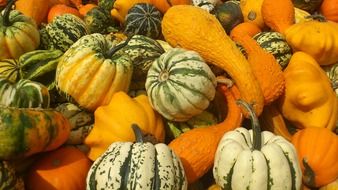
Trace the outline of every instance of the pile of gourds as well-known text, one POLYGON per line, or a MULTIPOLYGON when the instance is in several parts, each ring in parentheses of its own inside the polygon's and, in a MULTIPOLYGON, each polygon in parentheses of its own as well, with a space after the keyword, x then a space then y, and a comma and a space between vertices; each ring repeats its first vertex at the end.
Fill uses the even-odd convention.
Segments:
POLYGON ((42 0, 0 0, 0 189, 59 190, 106 189, 232 189, 237 190, 248 189, 259 190, 338 189, 338 93, 337 89, 338 65, 338 3, 334 0, 170 0, 95 0, 89 1, 71 0, 42 0))

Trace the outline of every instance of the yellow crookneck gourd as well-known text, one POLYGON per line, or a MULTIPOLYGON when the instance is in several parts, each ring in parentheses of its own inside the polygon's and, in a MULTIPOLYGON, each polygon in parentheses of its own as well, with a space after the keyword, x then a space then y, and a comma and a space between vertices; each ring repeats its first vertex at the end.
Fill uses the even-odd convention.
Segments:
POLYGON ((153 110, 146 95, 140 95, 133 98, 128 96, 125 92, 121 91, 114 94, 109 104, 105 106, 98 107, 94 112, 95 120, 93 128, 85 139, 84 144, 88 146, 90 150, 89 151, 88 156, 91 160, 95 160, 108 148, 111 143, 119 141, 120 142, 124 142, 128 141, 131 142, 135 141, 134 133, 131 127, 133 124, 137 124, 146 135, 157 142, 163 142, 165 133, 162 118, 158 113, 153 110))
POLYGON ((285 94, 278 100, 279 108, 285 118, 298 128, 317 127, 324 127, 334 130, 338 115, 338 101, 329 79, 314 58, 303 52, 297 52, 293 54, 288 65, 284 71, 286 81, 285 88, 285 94))
POLYGON ((162 33, 165 39, 171 46, 184 48, 198 52, 208 63, 215 65, 227 72, 234 81, 238 87, 242 98, 247 102, 253 105, 256 113, 258 116, 263 111, 264 101, 263 93, 259 84, 249 63, 236 45, 226 33, 222 26, 215 16, 200 8, 190 5, 177 5, 172 7, 164 14, 162 22, 162 33))
POLYGON ((294 51, 302 51, 310 55, 321 65, 330 65, 336 63, 338 60, 338 23, 330 21, 326 21, 318 16, 317 21, 316 19, 302 22, 295 24, 289 27, 285 32, 285 36, 288 43, 294 51))

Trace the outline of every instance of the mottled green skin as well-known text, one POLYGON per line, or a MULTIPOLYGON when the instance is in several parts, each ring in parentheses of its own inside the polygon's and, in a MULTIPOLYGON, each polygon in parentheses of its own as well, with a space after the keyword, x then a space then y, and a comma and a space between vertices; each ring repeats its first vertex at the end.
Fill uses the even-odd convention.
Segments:
POLYGON ((18 176, 14 168, 6 162, 5 161, 1 161, 0 164, 0 189, 3 190, 24 190, 24 182, 22 178, 18 176))
POLYGON ((82 19, 74 15, 70 14, 63 14, 54 18, 52 22, 47 24, 45 27, 41 28, 40 32, 41 38, 41 48, 46 49, 56 49, 60 50, 64 52, 74 43, 83 36, 89 33, 85 23, 82 19))
POLYGON ((109 33, 112 28, 117 27, 117 22, 110 14, 110 12, 108 12, 103 8, 99 7, 95 7, 93 8, 87 12, 83 19, 87 27, 90 34, 94 33, 98 33, 105 34, 109 33))

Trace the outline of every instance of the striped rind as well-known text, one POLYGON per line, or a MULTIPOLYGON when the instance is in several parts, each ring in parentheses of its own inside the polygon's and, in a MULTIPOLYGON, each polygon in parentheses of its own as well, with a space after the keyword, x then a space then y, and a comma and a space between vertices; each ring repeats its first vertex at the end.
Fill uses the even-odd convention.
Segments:
POLYGON ((276 136, 272 133, 267 131, 262 131, 262 146, 261 150, 252 150, 252 130, 248 130, 244 128, 239 128, 235 130, 227 133, 222 138, 216 152, 213 173, 216 183, 226 190, 256 189, 265 190, 282 190, 286 189, 293 190, 299 190, 301 187, 301 182, 302 176, 295 149, 292 144, 280 136, 276 136))
POLYGON ((167 145, 163 144, 152 145, 151 143, 141 143, 121 142, 115 142, 109 146, 109 147, 93 164, 87 176, 87 190, 105 189, 106 190, 124 189, 133 190, 158 190, 162 189, 175 190, 183 190, 187 189, 187 182, 181 162, 179 159, 167 145))
POLYGON ((106 54, 113 46, 102 34, 96 33, 94 34, 86 35, 73 44, 64 54, 59 61, 56 72, 56 85, 59 91, 67 95, 69 99, 73 99, 82 107, 90 110, 94 110, 99 106, 108 104, 112 96, 115 92, 122 91, 127 92, 131 80, 133 69, 132 63, 128 55, 124 54, 115 54, 111 57, 106 58, 106 54))
POLYGON ((89 33, 83 20, 76 16, 71 14, 62 14, 64 15, 56 16, 51 23, 47 24, 45 28, 48 34, 49 38, 49 43, 51 43, 52 50, 53 49, 58 49, 64 52, 74 43, 83 36, 88 34, 89 33))
POLYGON ((50 97, 48 89, 40 83, 24 79, 19 80, 17 83, 13 83, 3 78, 0 78, 0 105, 4 106, 24 108, 48 108, 50 103, 50 97))
POLYGON ((5 78, 12 82, 16 82, 19 77, 19 62, 17 60, 13 59, 4 59, 0 60, 0 78, 5 78))
POLYGON ((161 33, 161 26, 162 14, 154 5, 147 3, 138 3, 129 9, 127 16, 126 14, 125 22, 125 26, 124 33, 131 34, 138 34, 147 36, 154 39, 158 37, 161 33))
POLYGON ((264 50, 272 54, 275 58, 282 68, 284 68, 287 66, 292 55, 292 49, 287 42, 284 36, 281 34, 277 32, 260 32, 253 37, 264 50))
POLYGON ((156 110, 167 119, 177 121, 185 121, 196 115, 200 114, 208 106, 210 101, 214 98, 215 94, 216 78, 209 67, 200 56, 198 53, 179 48, 173 48, 168 51, 155 60, 149 70, 147 76, 145 87, 152 106, 156 110), (166 79, 160 79, 165 75, 169 76, 166 79))

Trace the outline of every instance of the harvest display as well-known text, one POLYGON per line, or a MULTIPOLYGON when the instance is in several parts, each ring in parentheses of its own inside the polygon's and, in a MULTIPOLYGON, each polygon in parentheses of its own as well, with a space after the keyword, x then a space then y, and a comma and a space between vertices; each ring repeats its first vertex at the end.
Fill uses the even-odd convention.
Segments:
POLYGON ((334 0, 0 0, 0 189, 27 190, 94 190, 99 189, 160 190, 338 190, 338 2, 334 0))

